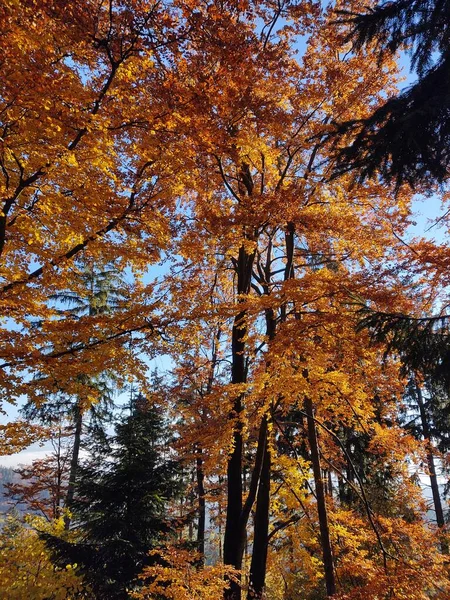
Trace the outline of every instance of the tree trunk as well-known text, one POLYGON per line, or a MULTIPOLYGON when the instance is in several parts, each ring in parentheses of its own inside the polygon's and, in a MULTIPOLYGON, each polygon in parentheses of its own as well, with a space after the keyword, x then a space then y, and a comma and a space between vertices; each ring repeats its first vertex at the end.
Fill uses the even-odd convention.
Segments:
MULTIPOLYGON (((267 431, 268 427, 268 416, 264 415, 262 426, 265 431, 264 453, 259 482, 254 520, 254 537, 249 580, 248 600, 262 598, 265 584, 266 568, 269 539, 270 486, 271 476, 271 456, 267 431)), ((266 328, 266 334, 270 342, 274 340, 276 332, 276 316, 272 307, 265 310, 266 328)), ((265 269, 265 283, 263 288, 266 295, 270 294, 269 285, 271 278, 271 271, 272 246, 270 242, 267 254, 267 259, 265 269)), ((270 362, 267 362, 267 370, 270 366, 270 362)))
POLYGON ((206 510, 205 496, 204 477, 202 454, 202 450, 200 446, 197 448, 196 469, 197 484, 198 506, 198 517, 197 540, 197 549, 201 556, 201 566, 204 565, 205 541, 206 510))
POLYGON ((271 456, 267 435, 264 451, 264 456, 258 489, 257 500, 254 522, 254 536, 252 558, 251 562, 249 583, 248 600, 254 600, 262 598, 265 583, 267 556, 268 549, 270 494, 271 456))
MULTIPOLYGON (((426 444, 427 451, 426 455, 428 467, 433 500, 436 516, 436 521, 439 528, 445 528, 445 522, 438 482, 431 442, 431 435, 427 416, 423 399, 422 391, 419 385, 415 383, 416 394, 420 415, 424 440, 426 444)), ((449 550, 447 543, 442 543, 441 548, 443 553, 447 554, 449 550)))
MULTIPOLYGON (((233 450, 228 460, 227 469, 227 506, 224 543, 224 564, 233 566, 236 569, 240 570, 242 565, 242 560, 244 545, 244 541, 241 524, 243 493, 242 484, 242 453, 243 449, 242 430, 242 424, 239 419, 242 408, 242 400, 240 395, 234 402, 234 414, 232 418, 236 419, 235 429, 233 435, 233 450)), ((232 581, 224 596, 228 600, 240 600, 241 596, 239 583, 232 581)), ((233 384, 237 382, 233 376, 233 384)), ((241 355, 236 358, 240 359, 241 355)))
POLYGON ((327 510, 321 470, 319 450, 316 426, 314 418, 314 411, 312 402, 309 398, 305 398, 305 410, 307 414, 307 418, 308 438, 310 446, 311 459, 313 470, 320 531, 327 595, 329 597, 333 596, 336 592, 336 588, 333 561, 331 543, 329 533, 327 510))
MULTIPOLYGON (((258 489, 257 500, 254 522, 254 538, 249 583, 248 600, 262 598, 265 584, 267 557, 269 541, 270 488, 271 474, 271 456, 267 432, 268 417, 264 415, 263 422, 266 432, 266 438, 264 448, 264 455, 258 489)), ((284 274, 284 281, 294 278, 294 246, 295 226, 293 222, 288 222, 285 231, 286 262, 284 274)), ((263 268, 264 276, 262 286, 265 295, 269 296, 271 292, 270 286, 272 277, 272 239, 270 239, 267 250, 266 262, 263 268)), ((271 307, 265 310, 266 334, 269 342, 274 340, 276 335, 277 320, 275 312, 271 307)), ((283 323, 286 319, 287 315, 286 305, 282 304, 280 311, 280 318, 283 323)), ((270 369, 270 362, 267 362, 267 369, 270 369)))
MULTIPOLYGON (((224 543, 224 563, 240 570, 242 566, 242 560, 245 542, 245 525, 242 514, 243 504, 242 465, 243 444, 241 415, 243 407, 243 394, 239 394, 235 400, 229 417, 234 421, 233 450, 228 459, 227 470, 227 508, 224 543)), ((247 377, 245 350, 246 350, 247 318, 247 310, 241 310, 235 317, 232 330, 232 384, 239 384, 246 383, 247 377)), ((237 275, 237 282, 238 302, 242 304, 245 295, 249 294, 255 253, 248 253, 245 247, 241 246, 236 267, 237 275)), ((229 587, 225 592, 225 600, 241 600, 241 588, 238 582, 231 581, 229 587)))
POLYGON ((63 500, 63 492, 62 488, 63 476, 63 463, 61 455, 62 443, 61 439, 62 437, 61 425, 59 425, 58 430, 58 438, 56 450, 57 471, 56 474, 56 487, 54 497, 54 503, 53 518, 56 519, 61 516, 61 507, 63 500))
MULTIPOLYGON (((76 403, 75 410, 75 424, 74 441, 72 453, 68 486, 65 507, 69 512, 72 508, 75 490, 77 472, 78 468, 79 456, 82 428, 82 422, 83 416, 79 402, 76 403)), ((64 520, 65 529, 68 530, 70 526, 70 516, 66 513, 64 520)))

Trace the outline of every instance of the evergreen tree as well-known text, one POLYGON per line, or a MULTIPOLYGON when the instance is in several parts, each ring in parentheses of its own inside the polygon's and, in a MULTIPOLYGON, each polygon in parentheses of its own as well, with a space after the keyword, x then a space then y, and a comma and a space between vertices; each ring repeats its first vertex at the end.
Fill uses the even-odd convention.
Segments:
POLYGON ((387 101, 366 119, 349 121, 337 125, 332 135, 339 134, 335 140, 338 146, 341 134, 357 135, 351 145, 337 150, 338 162, 336 174, 356 169, 358 180, 363 180, 379 172, 387 180, 395 181, 397 186, 405 182, 411 185, 442 183, 448 176, 450 159, 450 0, 383 0, 363 14, 344 12, 342 21, 353 26, 349 37, 354 43, 355 50, 375 41, 380 61, 386 52, 394 54, 399 49, 410 52, 412 67, 418 75, 416 83, 387 101))
MULTIPOLYGON (((426 449, 426 455, 427 467, 432 495, 436 522, 439 527, 443 528, 445 524, 445 517, 438 480, 439 470, 439 452, 448 452, 450 439, 449 402, 448 394, 442 387, 431 380, 425 382, 423 386, 418 382, 416 377, 412 376, 407 385, 404 396, 405 408, 403 418, 405 428, 418 439, 423 441, 426 449)), ((445 550, 448 554, 448 544, 444 544, 445 550)))
POLYGON ((80 535, 78 543, 71 543, 47 536, 47 540, 54 553, 58 563, 78 563, 97 600, 119 600, 128 598, 127 590, 136 585, 136 577, 152 560, 148 553, 170 534, 171 521, 168 515, 168 502, 176 496, 180 490, 177 461, 171 455, 167 437, 167 427, 159 410, 155 406, 151 406, 139 395, 131 408, 131 414, 116 426, 115 435, 108 440, 98 438, 92 446, 93 456, 86 464, 80 466, 76 494, 72 507, 74 524, 79 527, 80 535))
POLYGON ((450 389, 450 315, 442 315, 417 317, 400 313, 391 313, 373 310, 367 306, 363 306, 359 312, 360 316, 359 329, 368 329, 373 342, 386 344, 386 355, 392 353, 400 356, 403 366, 403 374, 420 373, 424 379, 448 390, 450 389))
MULTIPOLYGON (((37 421, 46 425, 53 426, 55 420, 67 418, 72 425, 73 433, 72 455, 70 463, 69 479, 65 501, 65 507, 71 510, 75 492, 80 450, 82 445, 83 434, 95 429, 100 436, 105 426, 111 422, 114 405, 114 374, 106 371, 93 379, 80 374, 77 378, 81 392, 78 396, 69 395, 62 389, 48 397, 44 403, 37 405, 32 402, 27 403, 22 412, 27 419, 37 421), (94 395, 99 400, 89 405, 88 415, 86 415, 86 392, 94 395)), ((79 269, 73 282, 75 290, 68 290, 52 295, 51 300, 57 304, 59 316, 69 322, 111 313, 119 309, 127 302, 123 277, 112 264, 98 266, 88 263, 78 262, 79 269)), ((65 519, 66 529, 70 524, 70 518, 66 515, 65 519)))

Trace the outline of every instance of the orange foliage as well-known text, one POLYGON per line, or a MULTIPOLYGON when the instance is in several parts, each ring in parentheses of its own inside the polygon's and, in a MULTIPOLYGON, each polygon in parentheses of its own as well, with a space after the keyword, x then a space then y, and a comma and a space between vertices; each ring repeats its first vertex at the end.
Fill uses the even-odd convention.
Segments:
MULTIPOLYGON (((345 29, 335 23, 335 9, 361 10, 367 2, 340 0, 326 11, 318 1, 278 3, 240 0, 152 2, 148 0, 45 2, 7 0, 1 7, 4 86, 1 93, 0 190, 1 308, 9 318, 0 332, 2 355, 0 385, 5 398, 25 395, 38 402, 55 390, 78 396, 87 405, 97 400, 85 382, 108 369, 122 383, 136 378, 146 387, 146 357, 168 353, 176 365, 166 402, 174 402, 180 437, 178 447, 188 462, 201 458, 208 500, 220 514, 225 502, 221 483, 231 457, 242 442, 239 477, 247 485, 241 504, 256 495, 261 426, 267 424, 264 443, 271 456, 270 541, 267 584, 274 599, 322 591, 322 562, 305 424, 305 397, 313 404, 322 468, 331 473, 329 487, 347 485, 349 435, 363 441, 367 462, 394 475, 393 498, 364 497, 362 477, 352 482, 358 510, 328 489, 331 541, 342 598, 422 598, 431 588, 438 599, 448 585, 433 531, 425 528, 417 490, 403 464, 421 450, 395 423, 402 386, 395 363, 383 364, 381 352, 370 345, 367 334, 355 331, 361 300, 387 310, 419 312, 439 294, 438 276, 449 262, 446 253, 417 241, 415 264, 401 237, 410 223, 411 193, 393 190, 376 180, 352 187, 350 178, 330 179, 333 165, 317 136, 332 122, 366 117, 395 88, 399 73, 392 58, 377 65, 369 48, 357 53, 347 46, 345 29), (127 274, 126 301, 114 314, 90 315, 63 321, 50 297, 62 291, 86 294, 74 275, 81 260, 100 265, 112 261, 127 274), (435 279, 424 298, 425 277, 416 273, 418 256, 435 279), (158 276, 151 280, 152 267, 164 264, 158 276), (402 275, 417 276, 415 290, 402 275), (300 58, 294 50, 300 42, 306 46, 300 58), (239 378, 234 365, 243 363, 239 378)), ((217 598, 224 592, 223 576, 233 570, 221 565, 196 569, 194 556, 168 549, 165 567, 155 566, 142 575, 153 579, 134 597, 217 598)), ((8 425, 6 445, 21 447, 30 434, 8 425)))

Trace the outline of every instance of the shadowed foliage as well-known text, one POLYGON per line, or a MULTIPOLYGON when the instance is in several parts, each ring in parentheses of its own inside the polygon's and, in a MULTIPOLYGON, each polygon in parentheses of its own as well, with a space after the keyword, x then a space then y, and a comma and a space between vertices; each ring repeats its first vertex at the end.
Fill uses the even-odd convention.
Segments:
POLYGON ((399 355, 404 366, 404 372, 420 372, 449 389, 450 385, 450 340, 449 315, 430 317, 417 318, 400 313, 393 313, 374 311, 367 307, 363 307, 360 311, 361 318, 358 326, 358 330, 369 329, 372 341, 386 344, 386 355, 392 353, 399 355))
POLYGON ((355 50, 374 42, 380 63, 386 53, 395 53, 398 49, 405 50, 410 54, 412 67, 418 75, 417 82, 394 98, 390 98, 368 118, 336 123, 327 137, 332 140, 337 161, 335 176, 355 169, 357 181, 363 181, 379 173, 385 181, 393 181, 397 187, 407 182, 410 186, 440 184, 446 179, 450 160, 450 2, 446 0, 400 0, 392 2, 382 2, 374 8, 365 13, 340 12, 340 23, 350 25, 351 29, 348 39, 353 41, 355 50), (353 143, 342 146, 342 136, 353 138, 353 143))
POLYGON ((129 416, 116 426, 116 435, 106 443, 102 440, 92 445, 92 459, 80 467, 73 505, 73 523, 81 528, 79 539, 73 543, 48 535, 44 536, 58 564, 76 563, 92 588, 96 600, 121 600, 129 597, 128 592, 135 584, 138 573, 156 559, 149 557, 149 552, 166 537, 172 528, 167 507, 168 501, 180 492, 178 464, 167 455, 168 451, 164 444, 167 439, 166 426, 158 409, 150 406, 139 396, 129 416))

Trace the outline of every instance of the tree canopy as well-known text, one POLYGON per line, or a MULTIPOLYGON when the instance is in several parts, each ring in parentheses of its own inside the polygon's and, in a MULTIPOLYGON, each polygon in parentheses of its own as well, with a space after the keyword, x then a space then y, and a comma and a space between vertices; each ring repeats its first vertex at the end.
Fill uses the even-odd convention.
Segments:
MULTIPOLYGON (((36 440, 53 439, 57 428, 69 426, 73 445, 70 473, 64 472, 52 497, 52 461, 33 463, 16 489, 33 510, 44 508, 48 524, 27 516, 23 541, 32 547, 21 562, 25 571, 37 547, 45 558, 45 573, 72 571, 82 589, 66 596, 93 598, 276 600, 447 599, 449 594, 447 509, 440 481, 446 481, 445 388, 428 401, 434 373, 447 363, 434 342, 447 333, 443 323, 428 327, 422 318, 447 303, 449 247, 424 238, 409 239, 415 193, 395 177, 353 177, 335 154, 356 133, 350 128, 344 141, 322 137, 338 123, 366 124, 397 91, 400 71, 393 52, 376 53, 378 40, 349 45, 352 23, 336 23, 336 13, 364 14, 365 1, 245 0, 76 0, 69 4, 60 0, 9 0, 2 4, 0 122, 0 189, 3 211, 0 218, 1 396, 5 402, 28 403, 21 420, 2 426, 2 449, 11 453, 36 440), (376 319, 359 328, 362 304, 372 315, 387 314, 396 325, 388 336, 376 319), (411 315, 417 325, 413 338, 429 340, 426 353, 410 343, 401 315, 411 315), (122 420, 120 405, 132 398, 132 412, 122 420), (421 426, 413 430, 404 419, 408 410, 421 426), (95 415, 97 427, 88 432, 89 415, 95 415), (414 366, 404 359, 412 347, 414 366), (426 494, 424 480, 433 487, 432 497, 426 494), (408 390, 414 376, 414 402, 408 390)), ((415 64, 424 77, 434 69, 418 53, 415 64)), ((4 590, 16 585, 4 574, 4 590)), ((11 561, 22 554, 11 547, 11 561)), ((62 588, 55 574, 55 596, 62 588)))

